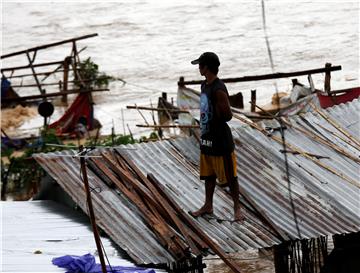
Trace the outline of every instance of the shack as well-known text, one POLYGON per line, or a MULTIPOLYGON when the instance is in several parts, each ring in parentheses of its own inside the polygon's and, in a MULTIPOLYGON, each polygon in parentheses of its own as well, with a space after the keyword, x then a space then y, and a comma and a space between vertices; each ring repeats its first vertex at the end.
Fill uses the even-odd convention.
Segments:
MULTIPOLYGON (((203 272, 202 257, 210 253, 219 255, 234 272, 241 272, 241 268, 228 256, 241 250, 273 248, 276 272, 320 272, 320 268, 326 269, 328 258, 327 242, 332 236, 336 247, 337 236, 357 238, 360 230, 359 198, 360 194, 359 171, 360 142, 358 138, 360 131, 358 115, 360 108, 359 99, 323 110, 312 105, 312 111, 301 115, 283 118, 284 141, 282 140, 277 119, 256 123, 235 114, 232 130, 236 145, 237 166, 243 210, 246 218, 244 222, 232 224, 232 202, 229 193, 218 187, 214 196, 214 217, 191 218, 187 212, 201 206, 204 195, 204 187, 199 179, 198 162, 199 146, 196 138, 191 137, 91 150, 86 155, 88 180, 92 189, 92 196, 97 224, 139 265, 152 266, 174 272, 203 272)), ((54 153, 33 155, 37 161, 55 181, 59 184, 87 214, 86 199, 77 151, 66 151, 54 153)), ((352 249, 360 248, 357 240, 352 240, 352 249)), ((346 240, 341 240, 343 249, 347 246, 346 240)), ((359 266, 353 258, 353 268, 359 266)), ((358 272, 349 270, 345 272, 358 272)))

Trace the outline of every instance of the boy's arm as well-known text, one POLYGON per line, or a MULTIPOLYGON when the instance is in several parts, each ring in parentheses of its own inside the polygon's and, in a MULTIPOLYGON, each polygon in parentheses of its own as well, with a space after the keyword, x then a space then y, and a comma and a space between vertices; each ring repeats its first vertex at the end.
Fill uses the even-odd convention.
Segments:
POLYGON ((216 111, 219 117, 219 119, 223 120, 227 122, 227 121, 231 120, 232 116, 232 114, 229 101, 228 96, 226 92, 222 90, 218 90, 215 92, 216 104, 216 111))

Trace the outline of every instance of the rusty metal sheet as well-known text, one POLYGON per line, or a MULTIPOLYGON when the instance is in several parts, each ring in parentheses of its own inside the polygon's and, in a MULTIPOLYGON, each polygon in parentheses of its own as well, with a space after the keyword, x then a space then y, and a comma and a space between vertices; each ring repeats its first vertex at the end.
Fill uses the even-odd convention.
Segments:
MULTIPOLYGON (((286 177, 284 155, 281 151, 282 145, 263 133, 244 124, 232 121, 232 130, 236 144, 237 168, 240 187, 266 215, 278 230, 282 231, 292 238, 307 238, 358 231, 360 230, 359 198, 360 194, 359 188, 345 180, 341 175, 351 180, 358 181, 358 163, 290 127, 285 130, 286 142, 303 151, 329 157, 318 159, 341 176, 335 174, 300 154, 287 154, 290 173, 290 189, 286 177), (298 228, 295 223, 294 211, 296 215, 298 228), (292 210, 291 199, 296 209, 292 210)), ((144 174, 152 173, 165 188, 168 194, 186 211, 198 209, 204 202, 204 185, 199 179, 198 161, 199 149, 197 141, 193 138, 179 138, 172 140, 128 145, 115 148, 121 153, 125 153, 144 174)), ((92 187, 100 187, 102 191, 94 195, 96 214, 99 219, 101 227, 138 263, 156 263, 172 261, 172 257, 156 241, 155 235, 144 223, 134 207, 123 197, 114 190, 107 187, 103 178, 96 175, 89 170, 92 187)), ((214 212, 217 219, 197 218, 196 221, 206 233, 219 243, 225 252, 234 252, 247 249, 265 247, 280 243, 280 239, 266 223, 249 211, 246 211, 246 220, 242 224, 219 220, 232 219, 232 199, 222 188, 216 188, 214 198, 214 212)), ((46 170, 80 205, 85 210, 85 198, 79 177, 79 164, 76 159, 52 157, 52 154, 41 154, 34 156, 46 170)), ((359 150, 339 139, 335 139, 327 130, 319 130, 315 124, 329 126, 328 122, 315 113, 290 118, 289 122, 331 141, 349 153, 359 157, 359 150)), ((334 107, 325 111, 333 119, 344 126, 352 136, 359 136, 359 120, 355 118, 360 110, 359 101, 334 107)), ((277 125, 275 120, 262 125, 277 125)), ((275 130, 272 135, 280 136, 275 130)))

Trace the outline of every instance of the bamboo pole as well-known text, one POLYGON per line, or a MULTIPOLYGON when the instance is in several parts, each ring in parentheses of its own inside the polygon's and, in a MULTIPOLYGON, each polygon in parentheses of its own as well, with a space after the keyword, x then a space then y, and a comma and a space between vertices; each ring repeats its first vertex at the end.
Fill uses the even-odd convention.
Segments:
POLYGON ((351 146, 359 151, 360 147, 357 146, 349 140, 345 138, 339 134, 330 130, 329 129, 325 127, 320 124, 316 123, 317 125, 318 126, 332 135, 338 138, 347 144, 351 146))
POLYGON ((284 123, 288 126, 302 133, 306 136, 312 139, 317 142, 327 146, 328 147, 333 149, 339 153, 357 162, 358 163, 360 163, 360 159, 355 156, 354 156, 347 152, 346 151, 335 144, 327 140, 320 137, 314 133, 304 130, 304 129, 294 125, 287 121, 283 118, 284 123))
POLYGON ((139 109, 135 103, 135 108, 141 116, 145 122, 147 126, 150 126, 146 119, 139 109))
MULTIPOLYGON (((288 143, 285 143, 285 146, 290 149, 296 152, 297 152, 306 158, 309 159, 319 166, 327 170, 337 176, 341 178, 358 188, 360 188, 360 183, 357 181, 355 181, 345 175, 341 173, 338 173, 337 171, 321 162, 321 161, 310 156, 300 149, 288 143)), ((238 119, 254 128, 255 129, 261 132, 265 135, 268 135, 266 131, 266 130, 251 122, 250 122, 243 118, 235 114, 233 116, 238 119)), ((280 144, 282 144, 283 143, 281 138, 271 135, 270 137, 274 140, 280 144)))
POLYGON ((136 106, 126 106, 127 109, 137 109, 141 110, 158 111, 166 111, 166 110, 170 112, 179 113, 189 113, 188 111, 184 110, 170 109, 162 108, 150 107, 146 107, 140 106, 134 105, 136 106))
POLYGON ((319 110, 314 104, 310 102, 310 106, 321 116, 334 127, 343 134, 351 140, 357 145, 360 147, 360 141, 353 137, 344 129, 334 120, 332 119, 322 111, 319 110))
POLYGON ((145 125, 138 124, 135 126, 139 127, 148 128, 200 128, 199 125, 145 125))

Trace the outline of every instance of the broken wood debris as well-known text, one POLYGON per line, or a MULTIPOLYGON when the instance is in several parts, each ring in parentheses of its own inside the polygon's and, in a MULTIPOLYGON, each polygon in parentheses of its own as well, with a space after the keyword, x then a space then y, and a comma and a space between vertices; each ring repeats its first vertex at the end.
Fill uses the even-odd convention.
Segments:
POLYGON ((227 255, 216 242, 199 227, 194 219, 187 214, 173 199, 166 191, 157 179, 151 174, 145 176, 125 153, 117 149, 112 151, 104 151, 100 152, 101 158, 89 158, 89 166, 94 172, 106 177, 105 181, 112 187, 114 187, 139 210, 146 224, 151 227, 158 240, 169 253, 179 262, 201 258, 205 251, 210 249, 220 257, 235 273, 240 273, 239 267, 233 260, 229 259, 227 255))

